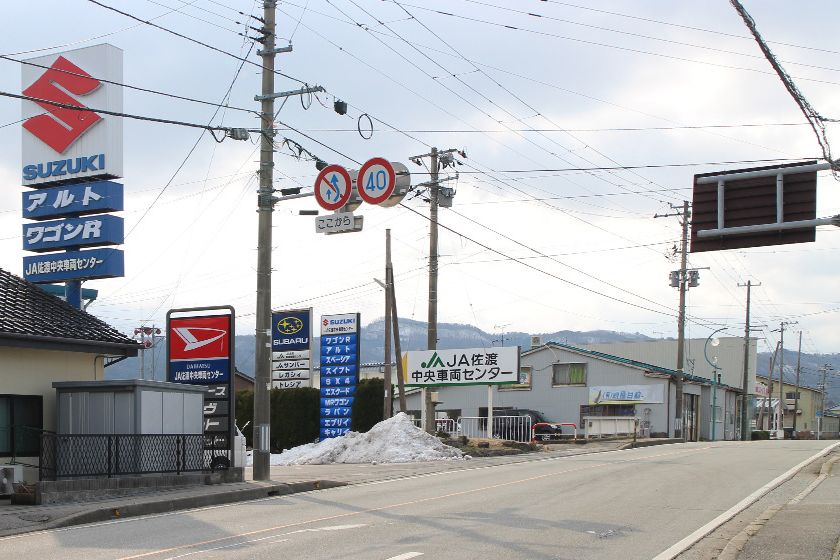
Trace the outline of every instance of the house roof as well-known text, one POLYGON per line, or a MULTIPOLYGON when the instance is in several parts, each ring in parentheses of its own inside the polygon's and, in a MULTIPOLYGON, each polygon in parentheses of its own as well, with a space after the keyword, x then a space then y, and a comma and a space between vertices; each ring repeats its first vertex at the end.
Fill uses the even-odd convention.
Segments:
POLYGON ((111 355, 136 355, 141 345, 94 316, 75 308, 59 298, 49 294, 33 284, 0 268, 0 346, 20 346, 47 349, 100 353, 111 355))
MULTIPOLYGON (((679 371, 610 354, 557 342, 549 342, 541 346, 536 347, 522 354, 525 355, 542 349, 548 346, 551 346, 588 356, 629 366, 634 368, 675 378, 680 375, 679 371)), ((688 373, 684 373, 684 378, 686 381, 709 385, 713 383, 710 379, 698 376, 688 373)), ((719 384, 723 387, 728 387, 734 390, 739 390, 738 388, 729 386, 724 384, 719 384)))

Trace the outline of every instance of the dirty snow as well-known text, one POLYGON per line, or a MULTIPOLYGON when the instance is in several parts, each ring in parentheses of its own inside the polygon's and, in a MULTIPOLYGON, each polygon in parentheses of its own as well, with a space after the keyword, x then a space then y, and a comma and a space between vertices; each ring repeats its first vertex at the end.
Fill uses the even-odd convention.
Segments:
MULTIPOLYGON (((467 458, 460 450, 443 444, 438 438, 427 433, 414 425, 410 416, 400 412, 396 416, 382 421, 365 433, 349 432, 343 436, 303 445, 287 450, 280 454, 271 454, 270 464, 274 466, 343 463, 397 463, 446 460, 459 460, 467 458)), ((248 465, 253 463, 249 452, 248 465)))

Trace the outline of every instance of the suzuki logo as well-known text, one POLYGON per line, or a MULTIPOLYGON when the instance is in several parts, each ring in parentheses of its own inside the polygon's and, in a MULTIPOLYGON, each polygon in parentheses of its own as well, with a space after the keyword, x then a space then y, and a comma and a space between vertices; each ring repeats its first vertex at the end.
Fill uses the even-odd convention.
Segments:
POLYGON ((190 351, 210 344, 222 338, 227 334, 225 330, 210 328, 188 327, 178 327, 172 329, 185 344, 184 351, 190 351))
MULTIPOLYGON (((92 111, 82 111, 34 101, 48 113, 36 116, 25 121, 23 127, 58 153, 62 153, 90 128, 102 119, 99 115, 92 111)), ((49 69, 31 85, 23 91, 25 95, 42 100, 74 106, 83 109, 88 108, 66 92, 82 96, 93 93, 102 83, 60 55, 49 69)))

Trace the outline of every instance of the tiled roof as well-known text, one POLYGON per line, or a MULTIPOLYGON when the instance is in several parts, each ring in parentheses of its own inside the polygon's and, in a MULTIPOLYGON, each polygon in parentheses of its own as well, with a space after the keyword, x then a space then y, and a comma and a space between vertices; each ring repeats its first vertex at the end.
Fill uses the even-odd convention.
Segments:
POLYGON ((56 342, 60 342, 88 344, 103 343, 107 346, 116 345, 126 348, 139 348, 138 343, 97 318, 83 311, 76 309, 59 298, 51 295, 23 279, 0 268, 0 341, 4 338, 20 340, 45 340, 52 339, 56 342))

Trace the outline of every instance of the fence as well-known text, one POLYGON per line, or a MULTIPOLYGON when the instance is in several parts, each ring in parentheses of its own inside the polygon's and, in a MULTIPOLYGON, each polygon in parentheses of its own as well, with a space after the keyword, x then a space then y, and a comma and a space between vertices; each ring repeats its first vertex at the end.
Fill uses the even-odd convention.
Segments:
POLYGON ((634 417, 619 416, 617 417, 592 417, 588 416, 583 418, 584 422, 584 432, 585 438, 624 435, 631 435, 636 432, 638 419, 634 417))
POLYGON ((492 433, 488 436, 487 423, 487 417, 460 417, 457 422, 458 429, 458 435, 463 435, 469 438, 487 438, 508 440, 527 443, 531 441, 532 429, 532 419, 528 416, 493 416, 492 433))
POLYGON ((202 434, 187 435, 173 434, 62 435, 44 431, 41 435, 39 475, 41 480, 56 480, 61 478, 133 475, 155 473, 180 473, 206 470, 208 457, 204 448, 205 440, 202 434))

